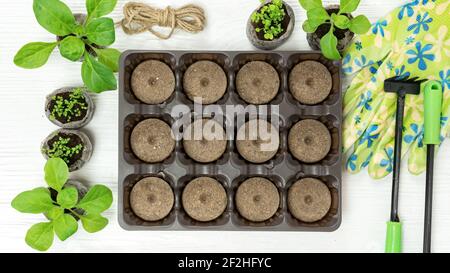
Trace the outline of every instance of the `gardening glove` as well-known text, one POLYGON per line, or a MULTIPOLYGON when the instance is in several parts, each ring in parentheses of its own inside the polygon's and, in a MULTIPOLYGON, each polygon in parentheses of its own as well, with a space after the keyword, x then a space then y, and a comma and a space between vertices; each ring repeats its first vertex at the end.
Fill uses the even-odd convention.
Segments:
MULTIPOLYGON (((358 72, 347 91, 344 98, 343 149, 348 156, 346 166, 349 171, 355 173, 367 166, 370 176, 376 179, 384 177, 392 171, 393 167, 396 103, 397 95, 394 93, 385 93, 384 88, 384 80, 396 76, 402 78, 420 77, 419 79, 440 81, 444 92, 443 97, 441 125, 441 141, 449 131, 448 119, 450 112, 450 31, 450 0, 416 0, 394 10, 375 23, 367 34, 361 36, 346 50, 343 61, 343 70, 346 75, 358 72)), ((418 174, 424 171, 426 166, 426 148, 423 143, 423 94, 406 96, 402 146, 402 157, 410 150, 408 168, 411 173, 418 174)))

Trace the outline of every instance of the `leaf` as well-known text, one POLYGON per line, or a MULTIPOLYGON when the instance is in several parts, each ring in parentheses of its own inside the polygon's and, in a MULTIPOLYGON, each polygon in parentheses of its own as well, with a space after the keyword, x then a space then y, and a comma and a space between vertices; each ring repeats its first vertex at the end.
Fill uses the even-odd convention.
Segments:
POLYGON ((52 220, 56 219, 61 216, 64 212, 64 210, 63 208, 58 206, 54 206, 45 214, 46 216, 47 217, 52 220))
POLYGON ((344 30, 349 28, 350 24, 350 21, 348 17, 344 15, 338 15, 333 18, 334 25, 339 28, 344 30))
POLYGON ((34 225, 28 230, 26 235, 25 240, 28 245, 34 249, 41 251, 45 251, 49 249, 53 242, 54 237, 53 230, 53 222, 41 222, 43 223, 38 223, 34 225))
POLYGON ((58 158, 52 158, 48 159, 46 164, 44 168, 45 176, 45 180, 50 188, 52 188, 57 191, 59 192, 67 181, 69 174, 69 170, 67 165, 62 159, 58 158))
POLYGON ((76 188, 74 187, 68 187, 63 189, 62 189, 57 196, 57 202, 61 207, 69 209, 75 207, 78 201, 78 192, 76 188))
POLYGON ((31 213, 35 214, 42 213, 49 211, 54 207, 50 194, 47 188, 39 187, 41 188, 36 188, 30 191, 26 191, 21 193, 14 198, 11 203, 12 207, 20 212, 25 213, 31 213))
POLYGON ((60 44, 60 52, 62 56, 69 60, 74 61, 78 61, 83 55, 85 50, 85 46, 84 42, 80 39, 74 36, 68 36, 62 40, 60 44))
POLYGON ((331 60, 338 60, 342 57, 337 49, 337 38, 334 36, 333 31, 333 27, 331 27, 329 32, 324 36, 322 38, 320 42, 321 50, 325 57, 331 60))
POLYGON ((310 23, 312 27, 317 27, 326 22, 330 17, 328 13, 325 9, 321 7, 322 8, 316 8, 309 10, 308 10, 307 14, 308 20, 310 23))
POLYGON ((112 192, 109 188, 103 185, 96 185, 92 187, 79 203, 76 207, 84 210, 90 214, 91 213, 98 214, 104 211, 110 207, 113 201, 112 192))
POLYGON ((322 4, 322 0, 299 0, 300 5, 307 11, 315 8, 319 8, 323 6, 322 4))
POLYGON ((114 23, 111 18, 99 18, 93 20, 86 25, 86 35, 89 40, 97 45, 102 46, 108 46, 115 42, 115 32, 114 23))
POLYGON ((113 90, 117 89, 117 84, 116 79, 112 70, 104 64, 100 63, 93 58, 89 54, 85 53, 85 59, 82 65, 82 77, 83 81, 89 90, 98 93, 109 90, 113 90))
POLYGON ((340 14, 345 13, 350 13, 356 10, 359 5, 360 1, 361 0, 340 0, 340 14))
POLYGON ((309 23, 312 23, 308 20, 304 21, 304 22, 302 26, 303 30, 308 33, 312 33, 315 32, 318 26, 314 26, 309 23))
POLYGON ((58 0, 33 0, 33 8, 35 16, 40 25, 50 32, 56 35, 61 36, 65 36, 72 33, 76 24, 76 21, 71 11, 66 4, 58 0))
POLYGON ((28 69, 32 69, 40 67, 44 65, 48 60, 52 52, 57 45, 57 42, 51 43, 38 42, 34 42, 25 45, 18 51, 14 58, 14 62, 17 66, 28 69))
POLYGON ((98 61, 103 64, 107 66, 114 72, 118 72, 119 68, 119 61, 121 54, 121 52, 116 49, 111 48, 107 48, 105 49, 95 49, 95 51, 98 57, 98 61))
POLYGON ((86 3, 86 8, 88 12, 89 17, 92 18, 97 18, 108 14, 112 12, 117 4, 117 0, 87 0, 86 3))
POLYGON ((81 215, 81 219, 83 227, 86 231, 90 233, 94 233, 99 231, 103 229, 108 223, 108 219, 98 214, 90 214, 82 216, 81 215))
POLYGON ((359 15, 351 20, 350 23, 349 29, 356 34, 364 34, 370 29, 371 25, 370 21, 363 15, 359 15))
POLYGON ((63 214, 58 218, 54 220, 54 230, 56 234, 61 241, 64 241, 78 231, 78 224, 75 218, 72 216, 68 214, 63 214))

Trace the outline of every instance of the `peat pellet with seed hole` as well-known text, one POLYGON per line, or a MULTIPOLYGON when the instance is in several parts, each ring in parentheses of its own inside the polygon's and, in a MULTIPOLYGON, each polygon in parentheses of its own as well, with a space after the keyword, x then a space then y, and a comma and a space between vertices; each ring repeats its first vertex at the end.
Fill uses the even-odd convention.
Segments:
POLYGON ((246 180, 239 185, 235 197, 236 207, 240 215, 246 219, 253 222, 262 222, 271 218, 277 211, 279 207, 280 201, 279 193, 275 185, 268 179, 261 177, 254 177, 246 180))
POLYGON ((241 126, 237 134, 236 146, 239 153, 246 160, 253 163, 262 163, 267 161, 274 157, 278 150, 279 146, 279 132, 272 124, 264 120, 258 119, 253 119, 241 126))
POLYGON ((183 81, 183 85, 184 91, 188 98, 193 101, 200 98, 202 99, 202 104, 210 104, 215 102, 222 98, 226 91, 227 85, 227 78, 223 69, 215 62, 203 60, 205 61, 198 61, 188 67, 188 68, 184 74, 183 81))
POLYGON ((330 73, 324 65, 316 61, 303 61, 295 66, 290 73, 289 78, 289 85, 290 91, 296 100, 303 104, 312 105, 317 104, 325 100, 329 96, 332 86, 332 78, 330 73))
POLYGON ((330 132, 326 126, 322 122, 311 119, 306 119, 298 122, 290 129, 288 137, 288 143, 289 149, 293 156, 299 160, 306 163, 312 163, 317 162, 326 157, 330 150, 332 141, 330 132))
POLYGON ((236 79, 236 88, 239 95, 245 102, 252 104, 264 104, 270 102, 278 94, 280 83, 279 75, 273 66, 263 61, 253 61, 244 65, 237 74, 236 79))
POLYGON ((174 194, 172 189, 168 183, 161 178, 153 177, 147 177, 136 183, 133 187, 130 194, 130 204, 133 211, 137 216, 146 221, 157 221, 166 217, 172 209, 174 204, 174 194))
POLYGON ((318 221, 324 218, 330 209, 332 201, 330 190, 322 181, 314 178, 304 178, 294 183, 288 190, 288 207, 291 214, 298 220, 309 223, 318 221))
POLYGON ((190 217, 197 221, 204 222, 215 220, 223 213, 227 205, 227 195, 223 186, 215 179, 208 177, 199 177, 188 183, 184 189, 182 195, 182 204, 185 211, 190 217))
POLYGON ((134 154, 140 159, 149 163, 154 163, 161 162, 170 156, 175 147, 175 141, 170 126, 165 122, 159 119, 153 118, 149 118, 138 123, 134 128, 131 134, 130 143, 134 154))
POLYGON ((222 126, 217 121, 210 119, 197 119, 188 126, 183 136, 183 146, 187 155, 194 160, 201 163, 207 163, 212 162, 220 158, 226 150, 227 141, 225 132, 222 126))
POLYGON ((171 96, 175 89, 175 77, 173 72, 168 65, 160 61, 154 60, 148 60, 138 65, 133 72, 131 78, 131 86, 134 94, 139 100, 147 104, 159 104, 164 102, 171 96))

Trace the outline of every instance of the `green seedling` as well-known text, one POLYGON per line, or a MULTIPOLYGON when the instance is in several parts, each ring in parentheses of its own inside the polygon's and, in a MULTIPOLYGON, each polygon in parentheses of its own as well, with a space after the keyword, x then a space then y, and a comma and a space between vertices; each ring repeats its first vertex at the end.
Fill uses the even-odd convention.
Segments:
POLYGON ((87 110, 88 108, 83 92, 82 88, 76 88, 69 94, 68 98, 64 98, 64 97, 60 95, 56 95, 51 98, 51 100, 54 104, 52 109, 50 109, 50 114, 49 118, 52 120, 64 118, 67 122, 71 122, 75 118, 79 118, 82 116, 83 110, 87 110))
POLYGON ((78 144, 74 146, 70 146, 70 141, 71 141, 70 137, 59 137, 57 140, 52 143, 48 149, 44 149, 43 152, 48 155, 49 158, 61 158, 66 164, 70 164, 70 161, 73 156, 82 152, 84 148, 82 144, 78 144))
POLYGON ((48 159, 44 169, 46 182, 48 187, 41 187, 28 191, 23 192, 16 196, 10 205, 18 211, 24 213, 39 214, 43 213, 49 221, 33 224, 26 234, 25 240, 28 245, 34 249, 41 251, 47 251, 51 246, 54 239, 54 233, 63 242, 77 232, 78 228, 78 222, 76 216, 81 222, 83 227, 87 232, 92 233, 102 230, 108 223, 108 219, 100 215, 111 206, 113 199, 111 190, 105 186, 101 185, 94 185, 80 201, 76 187, 65 186, 69 175, 69 170, 67 164, 61 159, 58 158, 48 159), (52 198, 51 189, 57 193, 56 198, 52 198))
MULTIPOLYGON (((284 30, 282 26, 283 21, 285 16, 285 13, 282 0, 272 0, 272 1, 263 6, 259 11, 255 12, 251 15, 251 21, 255 24, 263 26, 261 27, 256 27, 255 30, 258 33, 262 31, 266 40, 272 40, 278 37, 284 30)), ((266 2, 263 0, 259 1, 264 4, 266 2)))
POLYGON ((117 3, 117 0, 86 0, 87 16, 85 22, 81 23, 77 22, 72 12, 67 5, 59 0, 33 0, 33 6, 34 14, 39 24, 49 32, 62 38, 55 42, 33 42, 25 45, 18 51, 14 58, 14 62, 17 66, 28 69, 34 69, 43 66, 48 60, 54 49, 58 46, 63 57, 71 61, 78 61, 83 59, 81 73, 84 83, 89 90, 99 93, 104 91, 117 89, 117 84, 114 72, 118 72, 118 64, 120 53, 118 50, 111 48, 103 48, 113 44, 115 40, 115 28, 113 20, 104 16, 112 12, 117 3))
POLYGON ((323 7, 322 0, 299 0, 300 5, 307 11, 307 19, 303 25, 303 30, 308 33, 314 33, 317 29, 317 28, 323 24, 329 24, 330 28, 327 34, 322 37, 320 43, 321 50, 324 56, 332 60, 337 60, 341 59, 341 55, 337 48, 338 40, 334 33, 335 28, 346 30, 348 29, 356 34, 365 34, 369 29, 371 25, 366 16, 362 15, 357 16, 351 19, 348 15, 356 10, 361 0, 340 0, 340 5, 339 12, 337 13, 328 14, 327 10, 323 7))

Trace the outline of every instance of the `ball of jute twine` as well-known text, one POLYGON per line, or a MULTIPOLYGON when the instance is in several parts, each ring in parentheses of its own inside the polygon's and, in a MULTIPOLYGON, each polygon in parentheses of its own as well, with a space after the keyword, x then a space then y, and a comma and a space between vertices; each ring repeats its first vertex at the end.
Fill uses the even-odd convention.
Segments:
POLYGON ((197 6, 190 4, 177 9, 172 8, 169 6, 164 9, 159 9, 143 3, 129 2, 123 7, 124 18, 119 23, 126 34, 132 35, 148 31, 161 39, 167 39, 171 37, 175 29, 178 28, 191 33, 196 33, 203 30, 206 22, 206 18, 203 9, 197 6), (166 35, 156 31, 153 28, 154 26, 169 27, 171 28, 170 32, 166 35))

